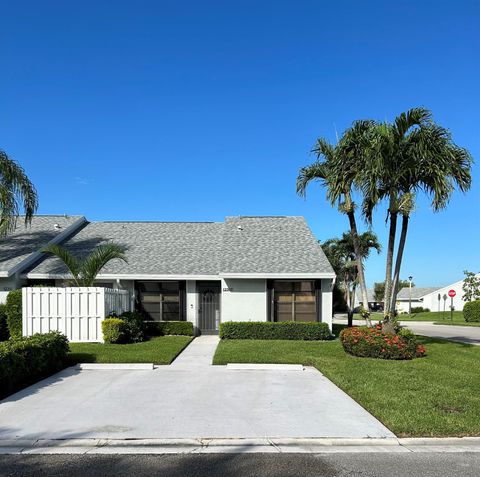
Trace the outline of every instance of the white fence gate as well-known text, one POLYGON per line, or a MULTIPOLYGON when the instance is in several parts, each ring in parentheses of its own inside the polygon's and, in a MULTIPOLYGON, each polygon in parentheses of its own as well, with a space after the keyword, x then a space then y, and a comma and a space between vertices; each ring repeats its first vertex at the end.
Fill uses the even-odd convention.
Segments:
POLYGON ((30 336, 35 333, 46 333, 50 331, 59 331, 67 336, 70 342, 100 342, 104 340, 101 328, 101 323, 109 313, 114 312, 118 315, 130 309, 129 293, 125 290, 117 290, 100 287, 69 287, 65 288, 53 287, 24 287, 22 291, 22 327, 24 336, 30 336))

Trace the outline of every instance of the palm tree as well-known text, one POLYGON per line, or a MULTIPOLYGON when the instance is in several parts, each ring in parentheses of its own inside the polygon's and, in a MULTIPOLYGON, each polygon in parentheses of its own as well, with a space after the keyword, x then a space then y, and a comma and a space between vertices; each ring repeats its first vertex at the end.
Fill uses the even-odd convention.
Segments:
POLYGON ((300 169, 297 179, 296 187, 298 195, 305 196, 307 187, 311 182, 318 181, 327 189, 327 198, 333 207, 337 203, 339 211, 347 215, 349 221, 351 237, 356 259, 355 263, 364 306, 363 315, 368 318, 368 298, 358 231, 355 213, 356 206, 352 197, 360 169, 362 170, 370 132, 375 123, 368 121, 358 121, 342 135, 336 146, 331 145, 326 139, 319 138, 313 150, 317 157, 317 161, 310 165, 300 169))
MULTIPOLYGON (((322 246, 325 253, 335 271, 344 295, 344 299, 347 304, 348 326, 352 326, 353 322, 353 313, 358 276, 357 262, 352 232, 343 233, 342 238, 335 238, 325 241, 322 246)), ((381 246, 376 235, 372 231, 368 231, 358 236, 361 258, 367 259, 372 249, 380 253, 381 246)), ((365 308, 365 301, 363 305, 365 308)))
POLYGON ((37 194, 35 188, 20 165, 8 157, 4 151, 0 150, 0 237, 4 237, 14 230, 21 209, 23 208, 25 215, 25 224, 29 224, 38 207, 38 203, 37 194))
POLYGON ((446 207, 456 187, 464 192, 470 188, 471 182, 470 170, 472 159, 468 151, 458 146, 453 142, 449 131, 433 122, 431 112, 424 108, 414 108, 398 116, 393 123, 376 124, 371 130, 369 146, 365 150, 365 163, 357 183, 364 193, 363 212, 368 222, 372 220, 373 209, 382 200, 388 200, 389 239, 387 249, 385 284, 385 316, 387 321, 393 316, 399 285, 400 275, 410 216, 415 207, 415 196, 422 191, 432 198, 431 205, 435 212, 446 207), (399 214, 402 219, 401 232, 394 265, 394 257, 398 218, 399 214))
POLYGON ((72 281, 75 286, 82 287, 88 287, 93 286, 97 275, 106 264, 112 260, 119 259, 127 262, 125 254, 126 248, 120 245, 112 243, 107 243, 98 246, 87 256, 82 259, 76 257, 63 247, 56 244, 51 244, 42 249, 42 252, 52 254, 58 257, 67 267, 73 277, 72 281))

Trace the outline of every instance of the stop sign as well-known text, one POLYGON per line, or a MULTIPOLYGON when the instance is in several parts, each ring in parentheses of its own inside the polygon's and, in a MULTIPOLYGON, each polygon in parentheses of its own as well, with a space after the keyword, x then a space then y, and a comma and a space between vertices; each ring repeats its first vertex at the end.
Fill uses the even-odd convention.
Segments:
POLYGON ((456 291, 452 289, 448 291, 448 296, 452 298, 456 296, 456 291))

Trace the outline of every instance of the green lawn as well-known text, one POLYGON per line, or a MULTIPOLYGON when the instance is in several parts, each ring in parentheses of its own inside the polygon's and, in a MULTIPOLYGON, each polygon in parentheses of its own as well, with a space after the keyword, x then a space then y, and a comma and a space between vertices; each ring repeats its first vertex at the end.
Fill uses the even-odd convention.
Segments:
POLYGON ((345 353, 339 341, 321 342, 289 341, 231 340, 220 342, 214 358, 214 364, 225 364, 229 362, 278 363, 298 363, 314 366, 368 410, 399 436, 455 436, 480 435, 480 374, 477 369, 480 358, 480 347, 421 337, 421 342, 427 346, 427 356, 413 361, 392 361, 353 357, 345 353))
MULTIPOLYGON (((446 311, 445 314, 442 312, 424 312, 410 315, 406 314, 400 314, 398 317, 399 321, 426 321, 435 322, 435 324, 457 325, 468 326, 480 326, 480 323, 467 323, 464 318, 462 311, 453 311, 453 321, 450 320, 450 312, 446 311)), ((383 319, 383 313, 372 312, 371 319, 374 322, 379 321, 383 319)), ((355 315, 354 319, 360 320, 361 319, 360 315, 355 315)))
POLYGON ((156 337, 144 342, 129 344, 76 343, 70 343, 70 352, 68 356, 69 360, 73 363, 87 362, 92 363, 138 363, 142 362, 158 364, 170 364, 183 349, 190 343, 193 338, 188 336, 164 336, 160 337, 156 337))

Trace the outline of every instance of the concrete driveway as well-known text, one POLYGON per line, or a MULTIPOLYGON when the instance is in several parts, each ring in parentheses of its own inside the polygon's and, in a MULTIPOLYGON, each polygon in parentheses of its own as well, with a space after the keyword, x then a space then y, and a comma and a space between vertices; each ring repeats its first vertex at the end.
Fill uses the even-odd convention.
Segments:
MULTIPOLYGON (((393 437, 392 433, 358 404, 315 369, 308 367, 301 371, 283 370, 241 370, 207 364, 188 366, 188 356, 176 365, 158 367, 152 370, 81 370, 69 368, 0 402, 0 439, 48 439, 103 438, 107 439, 148 438, 182 439, 188 438, 343 437, 393 437)), ((191 356, 203 345, 198 338, 192 344, 191 356)))

